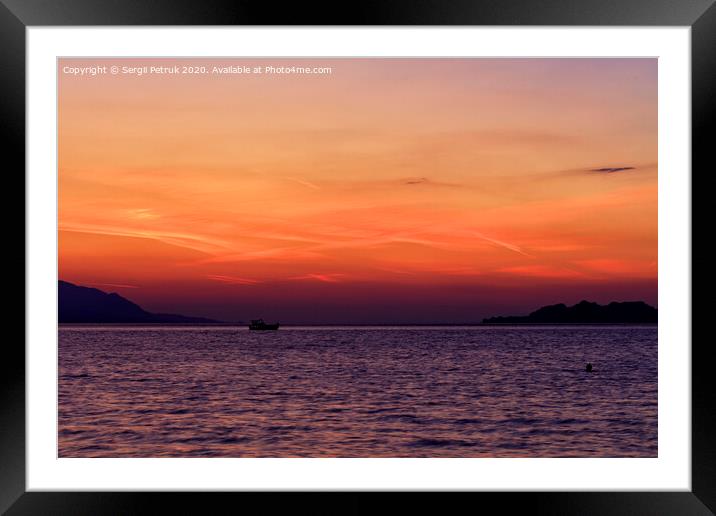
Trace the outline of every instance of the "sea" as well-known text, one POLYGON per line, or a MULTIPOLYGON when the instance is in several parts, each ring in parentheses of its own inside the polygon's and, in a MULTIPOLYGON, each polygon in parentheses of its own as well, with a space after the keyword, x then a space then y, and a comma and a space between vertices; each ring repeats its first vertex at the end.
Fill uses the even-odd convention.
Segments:
POLYGON ((60 327, 58 353, 58 457, 631 457, 657 457, 657 326, 536 326, 288 327, 275 331, 256 332, 243 327, 150 327, 93 325, 60 327))

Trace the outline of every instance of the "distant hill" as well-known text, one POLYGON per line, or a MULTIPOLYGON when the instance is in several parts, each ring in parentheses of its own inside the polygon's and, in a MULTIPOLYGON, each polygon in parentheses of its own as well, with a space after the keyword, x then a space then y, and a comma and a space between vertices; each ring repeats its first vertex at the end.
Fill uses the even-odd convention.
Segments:
POLYGON ((568 307, 564 304, 551 305, 542 307, 526 316, 502 316, 483 319, 483 324, 614 324, 637 323, 657 323, 657 309, 641 301, 629 302, 612 302, 607 305, 600 305, 594 302, 582 301, 574 306, 568 307))
POLYGON ((138 305, 115 293, 107 293, 97 289, 80 286, 62 280, 58 281, 58 315, 59 323, 215 323, 220 322, 211 319, 170 314, 158 314, 147 312, 138 305))

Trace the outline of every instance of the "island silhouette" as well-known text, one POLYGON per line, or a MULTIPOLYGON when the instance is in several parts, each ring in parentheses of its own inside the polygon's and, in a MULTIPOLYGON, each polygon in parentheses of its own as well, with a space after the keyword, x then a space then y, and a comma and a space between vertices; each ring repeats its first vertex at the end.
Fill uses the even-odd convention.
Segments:
MULTIPOLYGON (((153 323, 176 324, 229 324, 223 321, 201 317, 195 317, 176 314, 154 313, 147 311, 137 304, 115 293, 110 293, 94 288, 76 285, 66 281, 58 280, 58 323, 153 323)), ((526 316, 498 316, 483 319, 482 325, 518 324, 657 324, 657 309, 641 301, 621 302, 612 302, 606 305, 600 305, 594 302, 582 301, 573 306, 569 307, 562 303, 542 307, 526 316)))
POLYGON ((602 305, 584 300, 570 307, 562 303, 542 307, 526 316, 500 316, 483 319, 483 324, 626 324, 630 323, 639 324, 656 324, 658 320, 658 310, 642 301, 620 302, 612 302, 606 305, 602 305))
POLYGON ((58 284, 58 323, 170 323, 175 324, 180 323, 203 324, 219 323, 222 321, 199 317, 191 317, 174 314, 151 313, 145 310, 138 305, 115 293, 109 293, 93 288, 76 285, 59 279, 58 284))

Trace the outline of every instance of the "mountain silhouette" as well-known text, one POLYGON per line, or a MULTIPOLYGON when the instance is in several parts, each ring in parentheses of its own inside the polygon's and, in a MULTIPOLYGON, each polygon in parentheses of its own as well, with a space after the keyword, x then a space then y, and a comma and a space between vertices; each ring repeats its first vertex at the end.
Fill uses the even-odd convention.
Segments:
POLYGON ((612 302, 607 305, 600 305, 594 302, 582 301, 570 308, 561 303, 542 307, 526 316, 500 316, 483 319, 483 324, 610 324, 641 323, 657 323, 658 317, 657 309, 641 301, 629 302, 612 302))
POLYGON ((147 312, 138 305, 115 293, 107 293, 98 289, 80 286, 62 280, 58 282, 58 323, 216 323, 220 321, 198 317, 190 317, 173 314, 158 314, 147 312))

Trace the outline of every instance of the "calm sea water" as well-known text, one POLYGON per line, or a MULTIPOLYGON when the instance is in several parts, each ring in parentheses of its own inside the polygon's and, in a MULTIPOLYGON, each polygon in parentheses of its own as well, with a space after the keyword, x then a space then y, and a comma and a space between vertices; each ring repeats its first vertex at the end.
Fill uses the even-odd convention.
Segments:
POLYGON ((655 327, 518 327, 288 328, 275 332, 251 332, 243 328, 148 327, 62 327, 59 332, 59 456, 64 457, 631 457, 657 457, 657 331, 655 327), (592 374, 584 371, 587 361, 595 365, 592 374))

